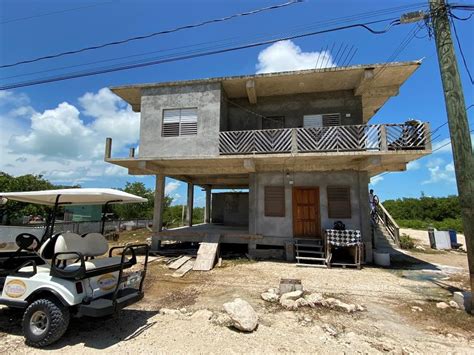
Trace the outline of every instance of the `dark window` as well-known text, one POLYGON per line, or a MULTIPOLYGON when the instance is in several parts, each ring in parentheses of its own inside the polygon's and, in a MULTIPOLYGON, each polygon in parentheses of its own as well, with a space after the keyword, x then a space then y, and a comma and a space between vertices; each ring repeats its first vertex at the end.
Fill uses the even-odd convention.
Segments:
POLYGON ((336 113, 332 114, 323 114, 322 116, 323 126, 340 126, 341 124, 341 118, 339 113, 336 113))
POLYGON ((264 211, 265 216, 272 217, 285 217, 285 191, 284 186, 265 186, 264 195, 265 193, 264 200, 264 207, 265 213, 264 211))
POLYGON ((197 135, 197 108, 184 108, 182 109, 167 109, 163 110, 163 114, 162 137, 171 137, 191 135, 197 135))
POLYGON ((342 219, 347 218, 351 218, 351 208, 350 191, 350 187, 346 186, 327 186, 328 212, 328 218, 340 218, 342 219))
POLYGON ((271 116, 267 117, 264 117, 262 121, 262 129, 276 129, 285 128, 285 117, 283 116, 271 116))

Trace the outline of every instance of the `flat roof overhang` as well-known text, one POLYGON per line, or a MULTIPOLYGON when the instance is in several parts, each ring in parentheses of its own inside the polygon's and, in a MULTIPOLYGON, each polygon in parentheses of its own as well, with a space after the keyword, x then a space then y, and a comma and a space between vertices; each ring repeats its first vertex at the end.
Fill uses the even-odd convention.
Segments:
POLYGON ((203 186, 210 185, 214 188, 247 188, 249 183, 249 173, 260 172, 280 172, 284 175, 288 172, 319 172, 342 171, 367 171, 370 177, 386 171, 404 171, 408 162, 418 159, 431 153, 431 150, 402 150, 398 151, 383 151, 373 152, 369 151, 341 152, 299 153, 294 154, 228 155, 204 157, 200 156, 183 158, 110 158, 105 161, 128 169, 130 175, 153 175, 162 174, 169 177, 203 186))
POLYGON ((242 98, 248 98, 250 102, 257 101, 259 97, 335 91, 352 90, 356 96, 362 96, 364 123, 368 121, 384 104, 392 96, 397 96, 400 87, 413 73, 420 66, 421 61, 385 63, 363 65, 294 71, 249 75, 200 79, 195 80, 154 83, 120 86, 110 88, 114 93, 129 103, 134 111, 140 112, 142 91, 145 89, 195 85, 213 83, 221 83, 223 89, 229 99, 242 98))

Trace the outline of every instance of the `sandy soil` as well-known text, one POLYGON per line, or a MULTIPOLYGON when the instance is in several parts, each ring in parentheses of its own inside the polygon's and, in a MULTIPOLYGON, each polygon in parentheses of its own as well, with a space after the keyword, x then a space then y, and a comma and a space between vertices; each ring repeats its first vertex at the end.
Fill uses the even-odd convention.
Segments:
MULTIPOLYGON (((474 317, 452 308, 441 310, 436 307, 436 301, 450 301, 452 292, 463 286, 467 277, 462 260, 467 255, 456 252, 436 254, 412 252, 410 257, 419 261, 395 270, 366 267, 361 270, 304 268, 282 262, 251 262, 244 260, 224 260, 223 267, 207 272, 192 272, 180 279, 172 278, 170 270, 160 260, 150 263, 146 284, 146 295, 144 300, 124 311, 117 317, 101 319, 73 319, 67 332, 61 340, 47 349, 62 353, 97 352, 122 353, 274 353, 278 352, 319 353, 363 352, 368 353, 390 352, 395 353, 474 353, 474 317), (351 314, 320 308, 289 311, 260 300, 260 293, 278 285, 280 278, 300 278, 306 290, 321 292, 351 303, 363 304, 368 311, 351 314), (209 310, 215 313, 222 312, 222 304, 239 297, 250 302, 259 315, 260 322, 256 332, 246 334, 212 323, 200 310, 209 310), (160 314, 162 308, 181 309, 179 314, 160 314), (413 311, 412 306, 420 307, 423 311, 413 311), (429 261, 434 254, 437 262, 429 261)), ((20 326, 21 312, 0 307, 0 353, 38 353, 44 351, 25 347, 20 326)))

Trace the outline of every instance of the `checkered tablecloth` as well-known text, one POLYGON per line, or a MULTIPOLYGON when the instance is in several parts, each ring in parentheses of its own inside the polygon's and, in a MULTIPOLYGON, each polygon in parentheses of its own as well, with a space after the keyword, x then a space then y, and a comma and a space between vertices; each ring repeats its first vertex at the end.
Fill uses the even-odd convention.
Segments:
POLYGON ((362 241, 361 234, 359 230, 342 230, 326 229, 326 237, 329 244, 337 246, 352 246, 361 245, 362 241))

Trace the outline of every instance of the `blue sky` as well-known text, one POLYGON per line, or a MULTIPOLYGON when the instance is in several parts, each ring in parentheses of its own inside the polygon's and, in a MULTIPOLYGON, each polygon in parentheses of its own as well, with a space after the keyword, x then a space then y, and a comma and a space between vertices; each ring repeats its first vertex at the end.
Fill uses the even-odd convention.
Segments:
MULTIPOLYGON (((280 47, 273 47, 266 63, 259 62, 259 55, 267 46, 138 69, 0 92, 0 170, 15 175, 30 173, 42 174, 53 182, 65 184, 78 183, 85 187, 122 187, 126 181, 143 181, 148 187, 154 187, 154 178, 128 176, 124 170, 102 162, 105 137, 111 136, 114 140, 114 156, 127 156, 129 147, 138 145, 139 116, 105 88, 117 85, 256 73, 258 63, 277 68, 299 67, 327 46, 354 45, 358 50, 351 64, 385 63, 414 25, 393 26, 385 35, 374 35, 362 29, 354 29, 299 39, 280 47)), ((0 60, 3 64, 157 31, 281 3, 286 1, 145 1, 141 0, 81 1, 50 1, 2 0, 0 6, 0 60), (70 9, 76 9, 43 16, 38 15, 70 9)), ((281 9, 105 49, 0 70, 0 80, 3 84, 146 58, 151 58, 190 48, 171 49, 203 43, 200 48, 212 45, 254 41, 258 37, 314 30, 320 21, 399 6, 428 3, 417 1, 325 1, 307 0, 302 3, 281 9), (52 69, 155 51, 144 56, 54 71, 52 69)), ((422 29, 398 57, 397 61, 424 59, 420 68, 401 89, 399 95, 390 99, 374 117, 372 123, 400 123, 412 118, 430 122, 434 129, 447 120, 434 42, 422 29)), ((452 154, 449 146, 411 164, 406 172, 387 174, 372 180, 372 185, 382 200, 400 197, 419 196, 422 191, 427 195, 440 196, 457 193, 452 162, 452 154)), ((468 64, 474 72, 474 19, 456 23, 468 64)), ((186 192, 184 184, 167 180, 167 192, 175 198, 175 203, 183 203, 186 192)), ((474 103, 473 89, 464 67, 460 65, 467 107, 474 103)), ((434 144, 435 148, 448 141, 448 128, 444 126, 434 144)), ((203 205, 202 192, 196 188, 196 205, 203 205)), ((403 10, 393 14, 375 17, 368 20, 397 17, 403 10)), ((474 108, 468 112, 472 129, 474 108)), ((467 12, 459 12, 458 16, 468 16, 467 12)))

